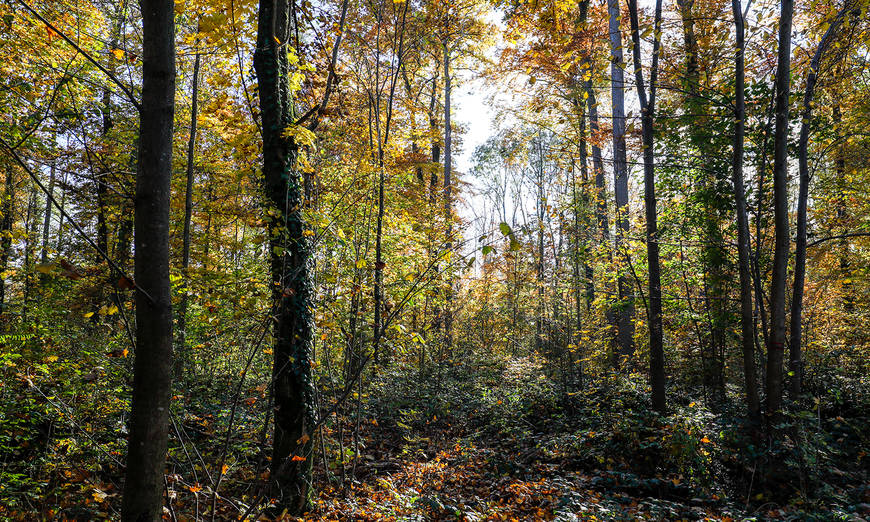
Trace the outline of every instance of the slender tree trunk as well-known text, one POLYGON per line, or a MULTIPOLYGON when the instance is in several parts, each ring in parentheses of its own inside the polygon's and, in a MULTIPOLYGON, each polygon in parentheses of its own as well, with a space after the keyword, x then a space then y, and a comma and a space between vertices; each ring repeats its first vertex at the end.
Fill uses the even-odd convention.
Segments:
MULTIPOLYGON (((615 248, 621 264, 627 264, 628 253, 625 247, 625 238, 629 232, 628 209, 628 172, 625 133, 626 128, 624 102, 624 64, 622 42, 622 35, 620 27, 620 10, 618 0, 608 0, 609 25, 611 52, 611 85, 612 107, 614 186, 616 205, 616 235, 615 248)), ((616 316, 617 326, 617 349, 614 354, 614 366, 618 367, 635 352, 633 340, 634 330, 633 318, 634 308, 633 298, 630 294, 632 286, 622 265, 619 269, 618 284, 618 299, 616 316)))
POLYGON ((4 328, 5 318, 5 310, 8 305, 5 292, 6 282, 3 275, 7 270, 11 252, 14 217, 15 188, 14 177, 14 169, 7 165, 5 169, 5 189, 0 210, 2 214, 2 222, 0 222, 0 320, 0 332, 4 328))
POLYGON ((774 145, 774 200, 775 244, 771 285, 771 328, 767 345, 767 385, 766 412, 773 425, 779 418, 783 395, 783 355, 786 336, 785 307, 785 289, 790 246, 788 204, 788 139, 791 44, 791 31, 794 0, 782 0, 779 30, 778 60, 776 82, 776 102, 775 113, 776 119, 774 145))
POLYGON ((273 218, 269 224, 270 250, 275 324, 272 386, 274 401, 274 435, 270 477, 271 493, 281 508, 297 516, 309 508, 312 491, 312 441, 314 421, 314 397, 311 379, 311 356, 313 295, 310 275, 311 247, 305 235, 306 225, 302 211, 304 200, 300 176, 296 166, 298 144, 281 136, 282 132, 295 121, 294 105, 289 86, 290 65, 286 56, 290 38, 290 7, 287 3, 262 0, 259 5, 257 43, 254 55, 254 65, 258 81, 263 134, 263 184, 273 218))
POLYGON ((536 279, 537 301, 535 348, 540 354, 543 348, 544 290, 544 224, 546 209, 544 186, 544 149, 542 136, 539 132, 536 142, 538 162, 537 175, 537 218, 538 244, 536 264, 536 279))
MULTIPOLYGON (((441 161, 441 146, 438 133, 437 124, 438 119, 436 113, 438 93, 438 82, 441 66, 437 63, 433 74, 428 116, 429 120, 430 150, 432 166, 430 170, 429 181, 429 202, 431 215, 433 222, 437 211, 436 209, 438 186, 438 167, 441 161)), ((432 333, 437 335, 440 323, 440 312, 436 302, 433 306, 431 324, 432 333)), ((430 226, 427 232, 429 236, 428 246, 430 259, 435 255, 434 226, 430 226)), ((436 272, 438 271, 438 264, 434 263, 436 272)), ((427 303, 430 298, 427 293, 427 303)))
MULTIPOLYGON (((50 197, 47 197, 44 215, 40 261, 43 264, 48 262, 48 253, 52 213, 52 206, 50 197)), ((48 192, 50 196, 53 194, 56 176, 56 159, 53 159, 50 168, 50 175, 48 187, 48 192)))
POLYGON ((21 311, 22 322, 26 323, 28 316, 28 304, 31 298, 33 281, 33 254, 36 232, 36 228, 35 224, 38 220, 35 215, 38 203, 37 198, 38 187, 32 183, 24 221, 24 229, 25 233, 24 238, 24 290, 22 312, 21 311))
POLYGON ((701 73, 699 63, 699 45, 695 29, 696 15, 693 11, 695 0, 677 0, 682 21, 686 59, 685 85, 687 110, 689 117, 687 132, 693 153, 700 158, 701 168, 696 172, 699 179, 697 191, 701 195, 702 207, 702 228, 705 239, 702 258, 705 271, 704 301, 710 325, 707 343, 704 347, 703 374, 705 387, 712 391, 713 400, 711 406, 716 408, 724 401, 725 393, 723 352, 728 326, 728 313, 724 304, 727 296, 725 271, 726 254, 720 226, 721 218, 718 211, 723 205, 720 192, 716 190, 716 177, 705 168, 706 158, 713 152, 708 137, 708 123, 709 104, 701 95, 701 73))
MULTIPOLYGON (((62 249, 64 234, 64 217, 63 213, 59 213, 58 220, 56 244, 56 249, 59 255, 64 254, 62 249)), ((66 199, 67 181, 67 173, 64 172, 60 182, 61 190, 60 207, 64 208, 66 199)))
POLYGON ((789 392, 792 400, 797 400, 801 392, 802 370, 801 356, 802 348, 802 317, 806 267, 807 229, 807 203, 810 177, 808 155, 810 127, 812 119, 812 107, 821 59, 830 41, 834 36, 846 12, 844 8, 826 30, 811 60, 804 94, 799 143, 799 187, 797 207, 796 240, 792 306, 790 319, 789 366, 791 377, 789 392))
MULTIPOLYGON (((386 170, 385 165, 385 149, 389 142, 395 92, 402 63, 404 41, 405 19, 409 4, 405 2, 399 38, 396 65, 394 71, 390 71, 390 86, 387 99, 386 114, 383 134, 381 130, 380 66, 376 65, 376 74, 375 125, 377 133, 378 146, 377 155, 378 181, 378 208, 376 226, 376 254, 374 296, 375 306, 373 340, 374 361, 376 365, 379 361, 380 347, 380 341, 383 336, 384 296, 383 276, 386 265, 383 259, 382 241, 383 237, 383 223, 385 212, 385 204, 384 195, 386 170)), ((378 57, 381 50, 378 46, 378 57)))
MULTIPOLYGON (((95 193, 97 205, 97 246, 103 253, 108 253, 108 225, 107 221, 108 189, 108 171, 104 170, 95 182, 95 193)), ((114 125, 111 92, 107 87, 102 90, 102 119, 101 136, 105 140, 114 125)), ((110 44, 110 51, 114 50, 118 44, 118 33, 120 29, 120 14, 116 13, 113 20, 112 37, 110 44)), ((109 52, 107 56, 107 71, 114 72, 115 67, 115 57, 113 52, 109 52)), ((104 262, 102 258, 98 255, 96 259, 98 264, 104 262)))
MULTIPOLYGON (((451 94, 452 88, 450 47, 445 41, 443 44, 445 85, 444 90, 445 97, 444 106, 445 119, 444 138, 444 170, 443 176, 444 198, 444 210, 446 222, 445 239, 446 237, 445 250, 450 253, 453 246, 452 239, 453 229, 452 206, 452 137, 451 114, 451 94)), ((453 287, 452 270, 448 263, 444 315, 445 342, 446 354, 452 355, 453 334, 452 329, 452 313, 453 287)))
POLYGON ((667 410, 663 339, 661 283, 655 185, 654 125, 660 39, 661 11, 662 0, 657 0, 656 5, 653 35, 655 35, 648 97, 644 81, 641 60, 641 45, 638 14, 637 0, 628 0, 632 38, 633 62, 637 91, 641 110, 644 171, 644 195, 646 226, 646 237, 649 281, 648 286, 649 301, 650 371, 651 396, 653 408, 662 414, 667 410))
POLYGON ((135 283, 138 290, 136 294, 136 344, 132 406, 121 520, 132 522, 161 520, 165 461, 167 448, 172 364, 172 312, 169 273, 169 237, 170 193, 175 85, 174 3, 170 0, 140 0, 143 23, 143 78, 135 201, 135 283))
POLYGON ((760 418, 760 406, 754 354, 754 342, 755 338, 752 295, 752 283, 750 269, 750 237, 743 174, 745 125, 745 25, 740 0, 732 0, 732 9, 735 22, 736 44, 735 67, 735 121, 732 170, 737 223, 739 276, 741 312, 741 334, 746 400, 750 421, 757 422, 760 418))
POLYGON ((190 355, 186 349, 188 298, 188 287, 190 259, 194 180, 195 175, 194 171, 196 144, 198 109, 198 98, 201 54, 197 51, 194 58, 191 96, 192 100, 190 117, 189 136, 187 147, 185 200, 185 208, 183 230, 182 263, 182 274, 181 297, 177 321, 178 332, 175 365, 175 379, 179 381, 183 378, 186 364, 190 355))
MULTIPOLYGON (((837 189, 836 212, 836 227, 844 234, 848 231, 847 224, 845 171, 846 167, 845 156, 842 144, 836 147, 835 160, 835 166, 837 189)), ((842 301, 845 312, 850 313, 854 310, 854 294, 851 279, 851 266, 848 256, 848 239, 844 237, 840 242, 839 263, 842 294, 842 301)), ((842 120, 842 115, 839 103, 834 103, 832 112, 835 135, 840 136, 842 120)))
POLYGON ((607 198, 605 178, 601 147, 597 143, 597 136, 600 131, 598 109, 598 105, 592 83, 591 75, 585 83, 585 88, 587 96, 587 107, 589 115, 590 129, 590 134, 592 138, 592 162, 596 192, 595 196, 596 202, 595 209, 596 219, 602 242, 608 243, 610 234, 607 207, 607 198))
MULTIPOLYGON (((583 204, 583 213, 589 212, 590 194, 588 168, 588 138, 586 128, 586 103, 580 95, 581 89, 585 98, 590 96, 592 69, 590 53, 584 50, 580 68, 580 79, 572 78, 572 90, 578 114, 578 132, 580 136, 579 154, 582 189, 582 197, 578 198, 577 183, 572 174, 572 195, 574 210, 574 240, 576 334, 575 345, 579 349, 582 327, 582 314, 580 290, 580 257, 581 253, 580 224, 580 209, 578 205, 583 204)), ((591 255, 595 233, 588 217, 583 217, 585 241, 582 246, 584 275, 586 287, 585 308, 590 309, 595 297, 594 270, 591 260, 591 255)), ((578 31, 586 31, 589 0, 584 0, 579 3, 578 31)), ((580 369, 580 381, 583 377, 581 364, 580 369)), ((597 111, 595 126, 597 131, 597 111)), ((590 115, 590 131, 592 126, 590 115)))

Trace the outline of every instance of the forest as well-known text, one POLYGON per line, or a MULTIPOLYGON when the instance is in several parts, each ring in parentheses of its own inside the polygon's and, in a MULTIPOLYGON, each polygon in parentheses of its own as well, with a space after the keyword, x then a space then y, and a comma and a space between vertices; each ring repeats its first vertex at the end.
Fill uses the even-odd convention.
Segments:
POLYGON ((870 0, 0 0, 0 521, 382 520, 386 521, 679 520, 870 520, 870 311, 870 0))

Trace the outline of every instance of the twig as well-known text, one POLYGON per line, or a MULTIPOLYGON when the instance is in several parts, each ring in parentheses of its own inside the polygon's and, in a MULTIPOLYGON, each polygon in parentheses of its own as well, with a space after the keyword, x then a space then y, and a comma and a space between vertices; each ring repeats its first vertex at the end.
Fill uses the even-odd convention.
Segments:
POLYGON ((124 270, 101 249, 83 230, 77 223, 64 209, 56 200, 26 163, 4 139, 0 136, 0 146, 4 147, 15 162, 20 165, 53 205, 59 210, 62 215, 85 240, 114 270, 128 281, 132 283, 134 288, 143 294, 151 304, 155 303, 154 299, 143 289, 136 284, 132 277, 127 276, 124 270))

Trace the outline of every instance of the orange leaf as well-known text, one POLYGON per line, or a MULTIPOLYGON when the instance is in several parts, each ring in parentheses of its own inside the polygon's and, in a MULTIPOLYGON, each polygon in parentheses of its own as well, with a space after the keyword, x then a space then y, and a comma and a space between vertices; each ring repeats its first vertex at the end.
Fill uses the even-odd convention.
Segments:
POLYGON ((291 459, 292 462, 302 462, 307 460, 306 457, 298 456, 299 455, 294 455, 291 459))

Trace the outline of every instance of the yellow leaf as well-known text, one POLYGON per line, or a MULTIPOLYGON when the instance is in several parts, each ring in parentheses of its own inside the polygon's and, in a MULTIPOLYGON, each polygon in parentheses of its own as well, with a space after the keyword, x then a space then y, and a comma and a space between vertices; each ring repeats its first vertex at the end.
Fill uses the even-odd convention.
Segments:
POLYGON ((120 49, 112 49, 111 52, 118 61, 123 60, 126 52, 120 49))
POLYGON ((51 355, 53 356, 49 356, 45 359, 47 363, 52 363, 58 360, 59 359, 58 356, 51 355))
POLYGON ((128 356, 129 352, 129 350, 125 348, 126 349, 123 349, 121 353, 122 357, 126 358, 128 356))
POLYGON ((89 318, 93 316, 94 314, 94 312, 88 312, 84 314, 84 318, 89 318))
POLYGON ((221 474, 226 474, 229 468, 230 467, 226 464, 224 464, 221 469, 221 474))
POLYGON ((117 305, 110 305, 106 310, 106 315, 113 315, 119 312, 117 305))

